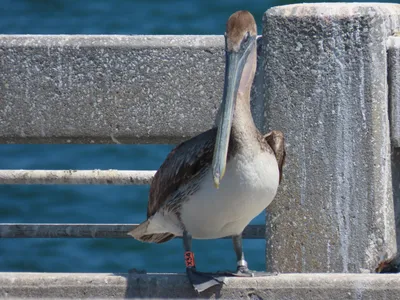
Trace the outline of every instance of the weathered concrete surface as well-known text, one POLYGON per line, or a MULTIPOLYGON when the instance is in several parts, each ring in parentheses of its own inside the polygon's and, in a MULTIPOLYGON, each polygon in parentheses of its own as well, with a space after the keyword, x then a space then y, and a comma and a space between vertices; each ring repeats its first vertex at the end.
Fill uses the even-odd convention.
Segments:
MULTIPOLYGON (((224 69, 224 36, 85 36, 59 35, 55 36, 27 35, 0 35, 0 143, 113 143, 111 136, 115 136, 121 143, 175 143, 211 128, 222 97, 224 69)), ((263 114, 255 114, 257 124, 261 126, 263 114)), ((255 111, 262 112, 259 106, 255 111)))
POLYGON ((400 27, 399 30, 394 36, 389 37, 387 45, 388 45, 388 68, 389 72, 388 74, 389 94, 390 106, 391 136, 393 149, 392 152, 392 170, 393 192, 395 215, 396 228, 397 244, 397 248, 400 249, 400 27))
POLYGON ((197 296, 193 290, 184 274, 104 274, 95 273, 91 274, 83 273, 0 273, 0 298, 14 297, 27 298, 114 298, 202 298, 213 299, 217 298, 228 299, 266 299, 270 300, 287 299, 306 300, 313 299, 388 299, 400 299, 400 275, 368 274, 283 274, 276 276, 253 278, 228 278, 225 286, 212 288, 197 296))
POLYGON ((77 142, 112 143, 111 134, 115 135, 121 142, 143 142, 160 143, 195 134, 210 127, 219 104, 224 72, 223 38, 215 36, 206 37, 196 36, 76 36, 61 35, 51 36, 29 35, 17 36, 2 35, 0 39, 0 84, 0 112, 1 142, 53 142, 58 143, 77 142))
POLYGON ((397 249, 400 249, 400 148, 393 148, 392 153, 392 183, 393 193, 394 207, 395 215, 396 231, 397 249))
POLYGON ((391 105, 390 107, 391 111, 391 133, 392 143, 394 147, 400 148, 400 27, 398 33, 397 31, 396 36, 389 37, 387 45, 388 45, 388 71, 389 97, 391 105))
POLYGON ((282 130, 285 134, 287 143, 287 159, 283 182, 277 197, 269 208, 267 224, 267 269, 282 272, 359 272, 363 269, 373 269, 382 254, 392 255, 396 250, 392 189, 388 105, 386 46, 387 39, 394 29, 400 27, 400 5, 393 4, 351 3, 292 5, 272 8, 265 13, 263 22, 266 117, 266 128, 282 130))

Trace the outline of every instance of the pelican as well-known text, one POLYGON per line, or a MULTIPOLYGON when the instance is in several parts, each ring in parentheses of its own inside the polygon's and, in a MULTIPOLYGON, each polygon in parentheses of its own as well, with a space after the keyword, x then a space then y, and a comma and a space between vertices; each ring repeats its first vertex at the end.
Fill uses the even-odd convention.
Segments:
POLYGON ((254 272, 249 270, 242 248, 242 232, 252 219, 262 212, 272 201, 275 196, 280 182, 285 155, 283 134, 279 131, 273 131, 264 136, 256 128, 250 111, 250 92, 256 69, 256 45, 257 27, 253 16, 248 11, 239 11, 230 16, 226 26, 225 41, 226 60, 224 90, 220 111, 216 121, 217 128, 213 128, 182 143, 172 150, 155 175, 150 188, 147 213, 147 220, 128 233, 135 239, 146 242, 163 243, 175 237, 183 237, 184 253, 186 271, 190 281, 196 291, 200 292, 214 285, 222 283, 225 276, 254 276, 254 272), (237 259, 237 268, 235 272, 205 273, 197 271, 191 245, 192 239, 214 239, 232 236, 233 246, 237 259))

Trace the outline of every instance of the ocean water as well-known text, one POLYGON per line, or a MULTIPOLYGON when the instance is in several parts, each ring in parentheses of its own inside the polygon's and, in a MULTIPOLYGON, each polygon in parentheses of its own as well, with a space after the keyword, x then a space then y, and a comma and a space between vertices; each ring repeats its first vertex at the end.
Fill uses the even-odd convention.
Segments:
MULTIPOLYGON (((0 0, 0 34, 223 34, 226 21, 230 14, 239 9, 246 9, 252 12, 260 26, 262 15, 271 6, 293 3, 293 1, 267 0, 191 0, 87 0, 83 1, 51 0, 0 0)), ((63 272, 125 272, 132 268, 145 269, 149 272, 180 272, 184 270, 182 242, 178 239, 159 245, 141 243, 133 239, 1 239, 0 243, 0 271, 63 272)), ((138 223, 145 219, 149 186, 120 186, 28 185, 0 185, 0 222, 63 223, 138 223)), ((159 168, 173 145, 0 145, 0 169, 105 169, 150 170, 159 168)), ((203 270, 231 269, 235 267, 235 257, 230 240, 213 240, 209 241, 194 241, 193 246, 199 268, 203 270)), ((261 240, 244 240, 244 250, 251 268, 265 270, 265 242, 261 240)), ((265 215, 261 214, 251 224, 263 224, 265 215)))

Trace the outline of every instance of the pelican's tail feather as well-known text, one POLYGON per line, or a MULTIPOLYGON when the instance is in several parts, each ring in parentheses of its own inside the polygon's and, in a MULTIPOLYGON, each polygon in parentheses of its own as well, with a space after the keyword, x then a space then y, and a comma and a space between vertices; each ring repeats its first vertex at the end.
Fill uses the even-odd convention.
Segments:
POLYGON ((138 240, 143 242, 156 243, 163 243, 168 241, 174 238, 176 236, 173 234, 168 232, 164 233, 148 233, 148 228, 150 221, 151 220, 146 220, 146 221, 137 226, 135 229, 132 230, 127 234, 138 240))

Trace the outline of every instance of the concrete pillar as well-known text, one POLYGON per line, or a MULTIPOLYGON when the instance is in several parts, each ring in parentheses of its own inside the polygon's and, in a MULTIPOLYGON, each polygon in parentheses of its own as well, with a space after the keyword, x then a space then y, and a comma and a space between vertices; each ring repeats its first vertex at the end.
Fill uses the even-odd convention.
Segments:
POLYGON ((293 5, 272 8, 265 13, 263 21, 264 81, 266 108, 266 131, 270 129, 282 130, 285 134, 287 145, 287 162, 284 172, 284 179, 277 197, 267 211, 267 269, 282 272, 359 272, 363 269, 374 269, 381 255, 392 255, 396 250, 391 173, 391 154, 388 103, 386 42, 393 29, 400 27, 400 5, 363 3, 326 3, 293 5))
POLYGON ((400 249, 400 32, 398 32, 393 36, 389 37, 387 45, 388 45, 388 81, 389 91, 390 113, 391 132, 392 150, 392 172, 393 192, 395 215, 396 228, 397 248, 400 249))

